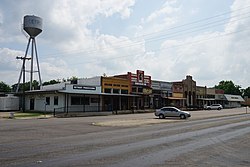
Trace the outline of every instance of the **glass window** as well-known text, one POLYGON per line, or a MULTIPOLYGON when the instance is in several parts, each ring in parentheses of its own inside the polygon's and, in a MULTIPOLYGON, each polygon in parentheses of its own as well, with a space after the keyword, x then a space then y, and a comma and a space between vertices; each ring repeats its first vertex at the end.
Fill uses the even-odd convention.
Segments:
POLYGON ((138 88, 138 93, 142 93, 143 92, 143 88, 138 88))
POLYGON ((91 98, 91 103, 99 103, 99 98, 91 98))
POLYGON ((72 96, 71 99, 71 105, 89 105, 90 103, 90 98, 88 97, 72 96))
POLYGON ((54 105, 58 105, 58 96, 54 96, 54 105))
POLYGON ((46 105, 50 105, 50 97, 46 97, 46 105))
POLYGON ((113 89, 113 93, 115 94, 119 94, 120 90, 119 92, 119 89, 113 89))
POLYGON ((111 93, 111 89, 109 88, 105 88, 104 91, 104 93, 111 93))
POLYGON ((85 105, 89 105, 90 103, 90 98, 88 97, 82 97, 83 103, 81 104, 85 105))
POLYGON ((122 94, 128 94, 128 90, 123 90, 122 88, 121 93, 122 94))
POLYGON ((81 97, 73 96, 71 98, 71 105, 81 105, 81 97))

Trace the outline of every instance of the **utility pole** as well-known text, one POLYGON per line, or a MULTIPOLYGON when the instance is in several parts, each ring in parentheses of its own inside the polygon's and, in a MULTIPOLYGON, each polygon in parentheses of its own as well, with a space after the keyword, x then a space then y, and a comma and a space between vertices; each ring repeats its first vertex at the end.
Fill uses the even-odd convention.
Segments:
MULTIPOLYGON (((31 60, 31 58, 23 57, 18 57, 17 55, 16 59, 18 59, 23 60, 22 71, 21 69, 21 74, 23 74, 23 86, 22 84, 23 91, 22 106, 22 111, 25 112, 25 60, 31 60)), ((21 79, 21 75, 20 74, 18 86, 16 91, 18 92, 20 80, 21 79)))

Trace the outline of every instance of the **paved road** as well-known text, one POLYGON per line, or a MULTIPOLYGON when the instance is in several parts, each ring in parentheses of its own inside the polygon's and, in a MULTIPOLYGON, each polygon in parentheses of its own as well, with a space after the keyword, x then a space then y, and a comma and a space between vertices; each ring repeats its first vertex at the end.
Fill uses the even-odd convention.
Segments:
POLYGON ((138 121, 139 118, 147 120, 149 115, 145 114, 101 117, 79 118, 16 120, 0 120, 0 166, 39 166, 87 166, 91 167, 98 166, 117 166, 121 167, 142 166, 148 167, 163 166, 238 166, 249 166, 250 162, 250 115, 246 114, 220 117, 215 118, 214 114, 219 113, 215 110, 212 117, 204 119, 191 119, 184 120, 174 119, 161 120, 151 118, 155 121, 162 121, 157 124, 151 122, 147 124, 133 124, 130 126, 116 126, 118 121, 124 120, 129 122, 129 118, 138 121), (116 119, 113 125, 105 123, 114 121, 112 120, 116 119), (95 126, 98 124, 102 126, 95 126))

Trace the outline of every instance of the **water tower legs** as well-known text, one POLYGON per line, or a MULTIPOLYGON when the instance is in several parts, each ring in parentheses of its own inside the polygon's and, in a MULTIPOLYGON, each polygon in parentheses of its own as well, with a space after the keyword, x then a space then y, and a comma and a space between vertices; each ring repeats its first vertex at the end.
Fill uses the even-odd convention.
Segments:
MULTIPOLYGON (((25 55, 24 57, 17 57, 17 59, 22 59, 23 61, 23 63, 19 78, 17 87, 16 92, 18 92, 20 85, 20 83, 22 75, 23 75, 23 87, 25 83, 25 72, 30 72, 30 90, 33 90, 32 84, 33 82, 33 73, 38 72, 39 80, 40 87, 42 87, 42 84, 40 70, 39 64, 37 51, 36 42, 34 37, 30 37, 28 42, 26 50, 25 55), (31 60, 31 66, 30 71, 26 71, 25 68, 25 60, 31 60), (37 71, 32 70, 35 68, 33 67, 34 61, 34 54, 35 52, 35 56, 37 65, 37 71), (31 44, 31 57, 29 58, 27 58, 28 51, 30 46, 30 42, 31 44)), ((24 90, 24 87, 23 88, 24 90)))

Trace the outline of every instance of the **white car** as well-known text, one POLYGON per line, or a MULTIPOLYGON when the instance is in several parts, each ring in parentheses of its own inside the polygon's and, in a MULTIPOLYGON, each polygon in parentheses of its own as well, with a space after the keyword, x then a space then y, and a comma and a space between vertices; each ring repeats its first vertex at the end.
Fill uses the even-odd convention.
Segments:
POLYGON ((189 112, 183 111, 175 107, 164 107, 160 109, 156 109, 155 114, 155 116, 159 117, 160 119, 164 119, 166 117, 180 117, 181 119, 185 119, 192 116, 191 115, 189 112))
POLYGON ((206 106, 205 109, 209 110, 213 110, 214 109, 219 110, 223 109, 223 106, 220 104, 211 104, 213 105, 206 106))

